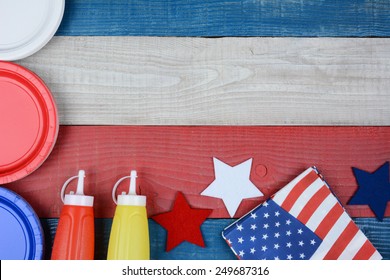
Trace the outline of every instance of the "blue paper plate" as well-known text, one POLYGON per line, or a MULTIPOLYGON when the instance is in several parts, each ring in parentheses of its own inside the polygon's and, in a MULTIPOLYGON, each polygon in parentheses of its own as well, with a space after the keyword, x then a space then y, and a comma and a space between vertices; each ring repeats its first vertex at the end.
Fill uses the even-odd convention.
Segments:
POLYGON ((29 204, 19 195, 7 189, 0 187, 0 260, 27 260, 42 259, 43 254, 44 236, 40 221, 36 214, 29 204))

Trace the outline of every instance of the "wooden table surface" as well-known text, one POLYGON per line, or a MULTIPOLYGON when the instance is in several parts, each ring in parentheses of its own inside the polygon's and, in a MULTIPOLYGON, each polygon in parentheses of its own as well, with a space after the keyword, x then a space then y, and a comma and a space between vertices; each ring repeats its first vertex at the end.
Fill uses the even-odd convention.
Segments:
MULTIPOLYGON (((390 219, 377 220, 368 206, 347 206, 348 202, 358 187, 351 168, 355 167, 372 172, 390 159, 390 4, 388 0, 300 1, 220 0, 190 1, 160 0, 107 1, 101 0, 67 0, 63 21, 56 35, 42 50, 27 58, 16 62, 32 70, 44 80, 52 91, 57 103, 61 127, 56 145, 46 162, 35 172, 22 180, 5 185, 26 198, 41 218, 46 240, 46 258, 50 258, 51 248, 62 204, 59 193, 63 182, 81 169, 87 170, 86 191, 95 196, 96 232, 95 259, 105 259, 114 208, 110 194, 113 183, 132 169, 138 169, 141 189, 148 197, 148 216, 170 210, 175 193, 182 190, 192 207, 213 209, 213 213, 202 226, 206 247, 202 248, 189 243, 183 243, 170 252, 165 252, 166 231, 150 219, 151 259, 236 259, 221 237, 221 230, 264 200, 310 166, 317 166, 349 213, 385 259, 390 259, 390 219), (251 180, 265 194, 265 198, 244 200, 234 218, 229 216, 221 200, 205 198, 199 194, 214 180, 213 156, 232 166, 253 157, 251 180)), ((385 217, 390 216, 389 206, 385 217)))

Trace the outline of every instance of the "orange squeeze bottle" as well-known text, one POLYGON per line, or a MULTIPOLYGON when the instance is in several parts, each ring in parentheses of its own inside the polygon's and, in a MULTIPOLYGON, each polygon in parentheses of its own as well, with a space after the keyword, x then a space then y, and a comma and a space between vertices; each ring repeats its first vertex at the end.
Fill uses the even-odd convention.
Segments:
POLYGON ((66 181, 61 190, 61 198, 64 203, 61 213, 54 241, 51 258, 53 260, 94 260, 94 216, 93 209, 94 197, 90 196, 84 195, 84 180, 85 174, 84 170, 80 170, 78 176, 72 177, 66 181), (68 194, 65 194, 65 189, 71 180, 78 178, 78 183, 76 193, 72 191, 68 194))

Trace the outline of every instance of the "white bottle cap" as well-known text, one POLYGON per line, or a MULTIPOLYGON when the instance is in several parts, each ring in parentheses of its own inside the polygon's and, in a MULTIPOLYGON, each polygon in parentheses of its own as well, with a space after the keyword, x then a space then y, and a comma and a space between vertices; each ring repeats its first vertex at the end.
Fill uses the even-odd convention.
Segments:
POLYGON ((92 207, 94 202, 94 198, 95 197, 91 196, 84 195, 84 182, 85 172, 84 170, 80 170, 78 176, 75 176, 68 179, 64 184, 61 191, 61 198, 65 205, 86 206, 92 207), (75 194, 72 190, 69 194, 65 194, 65 190, 67 186, 72 180, 76 179, 77 178, 78 178, 78 182, 76 192, 75 194))
POLYGON ((114 186, 112 192, 112 196, 113 200, 117 205, 138 206, 146 206, 146 196, 136 194, 136 184, 137 172, 133 169, 130 174, 130 176, 126 176, 118 180, 114 186), (130 182, 129 193, 124 192, 123 191, 121 195, 118 195, 118 199, 116 201, 116 192, 117 188, 121 182, 128 178, 130 178, 130 182))

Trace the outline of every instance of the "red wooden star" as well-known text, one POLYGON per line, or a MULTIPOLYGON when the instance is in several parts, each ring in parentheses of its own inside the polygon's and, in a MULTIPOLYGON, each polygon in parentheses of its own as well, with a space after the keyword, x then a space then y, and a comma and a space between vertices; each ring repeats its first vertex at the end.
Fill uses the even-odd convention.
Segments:
POLYGON ((213 210, 209 209, 199 209, 191 208, 184 196, 183 193, 179 192, 176 197, 173 207, 170 212, 155 215, 151 218, 167 230, 167 236, 166 251, 168 252, 183 242, 186 241, 202 247, 206 247, 205 246, 200 227, 213 210))

